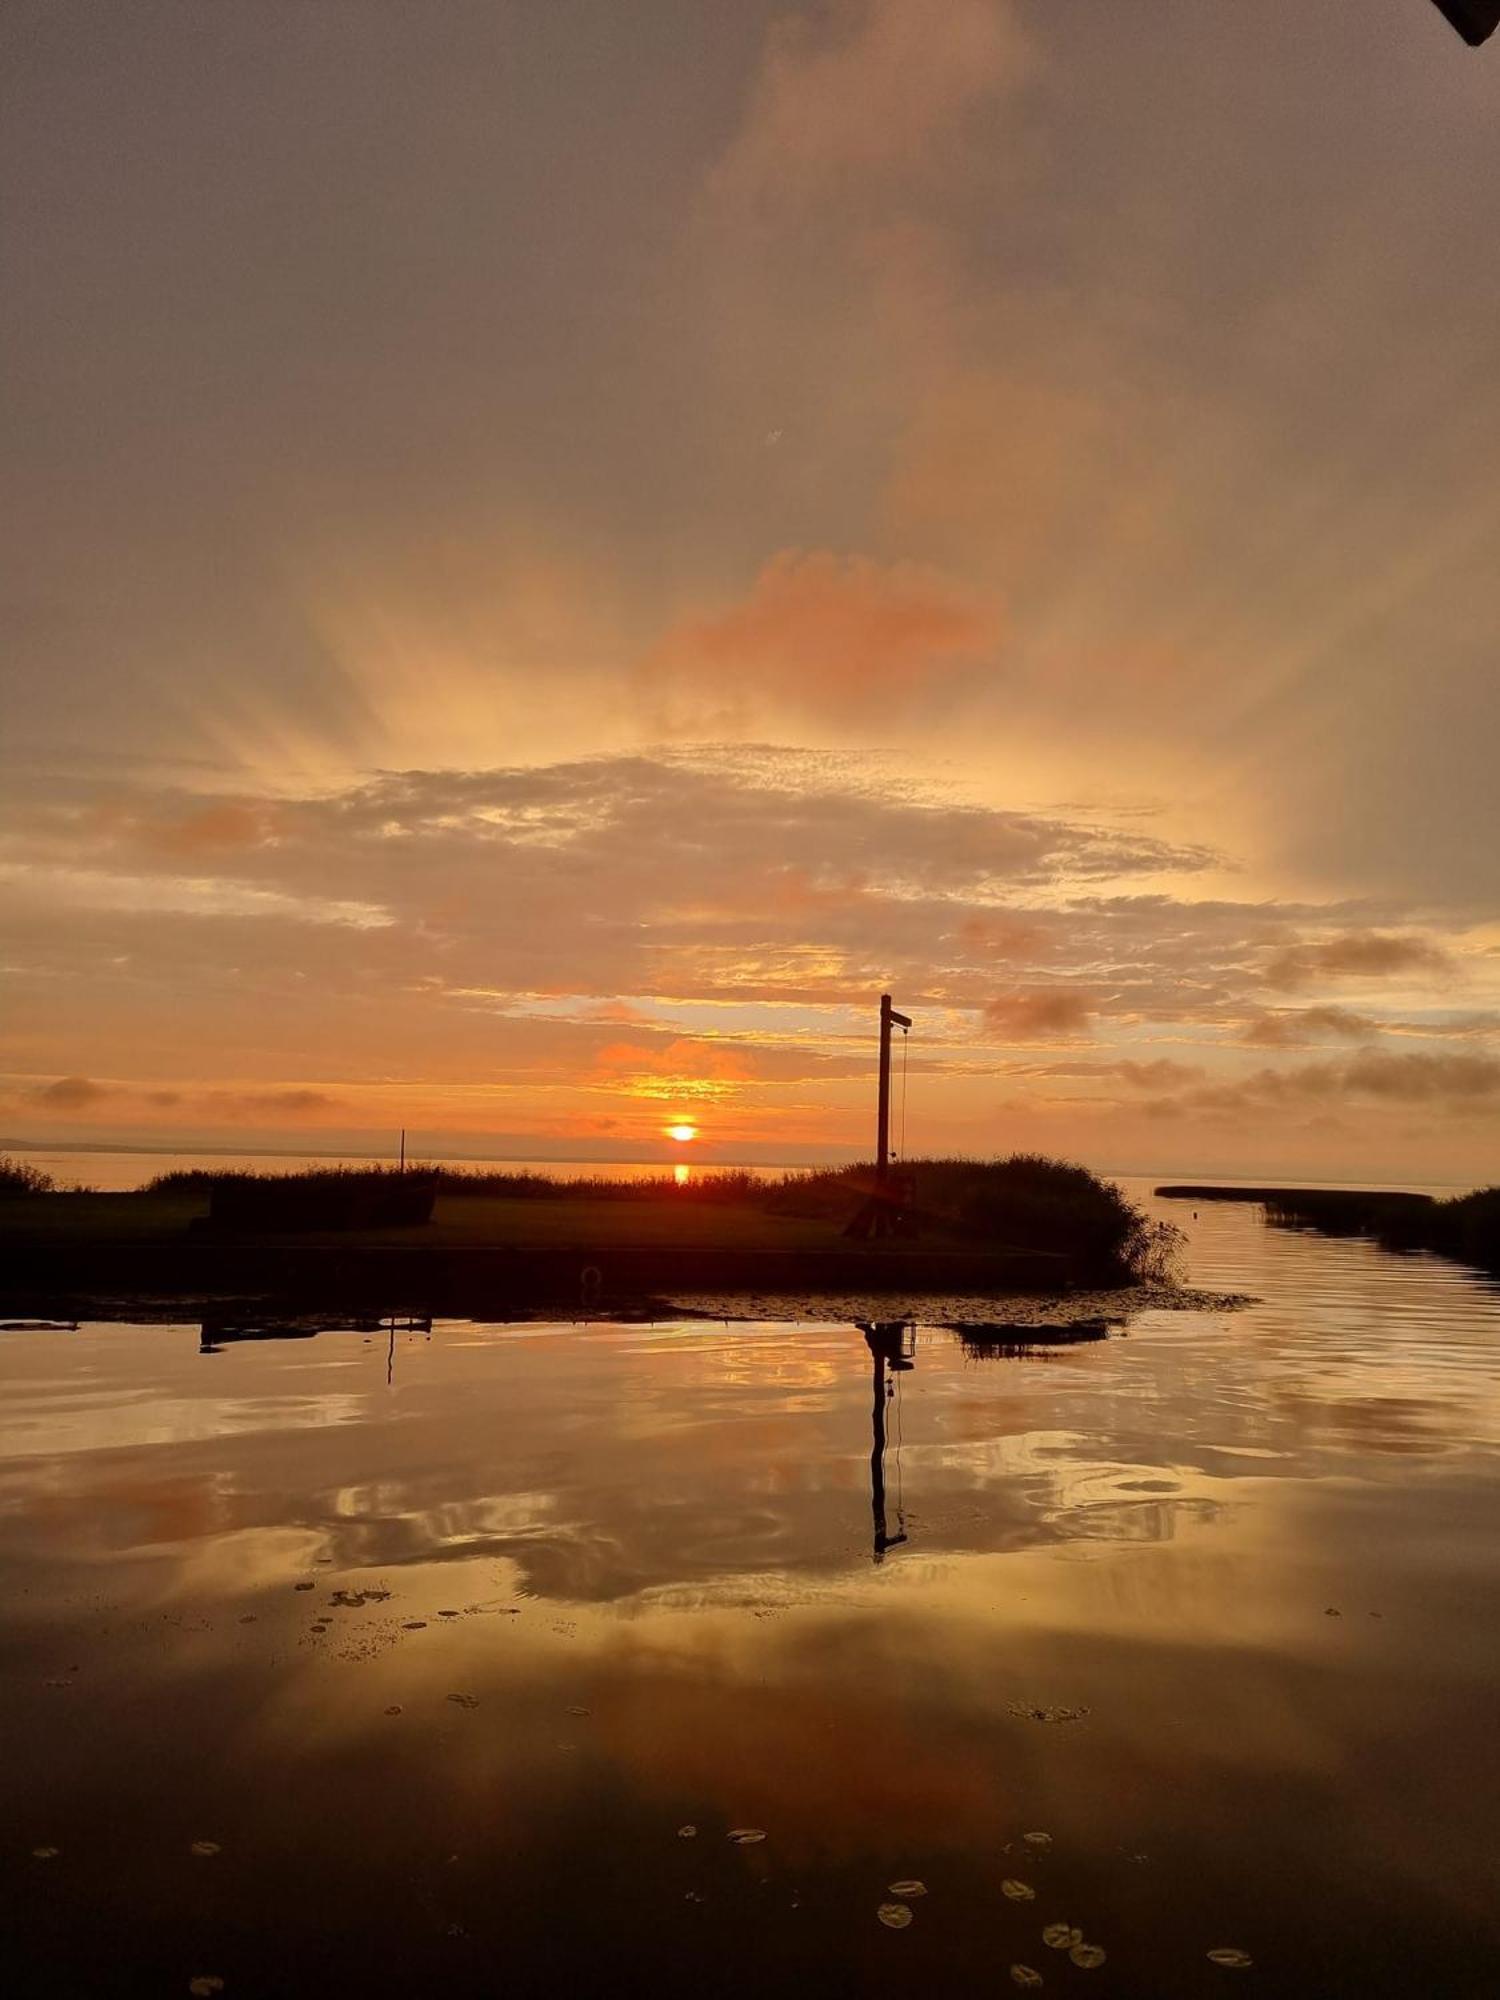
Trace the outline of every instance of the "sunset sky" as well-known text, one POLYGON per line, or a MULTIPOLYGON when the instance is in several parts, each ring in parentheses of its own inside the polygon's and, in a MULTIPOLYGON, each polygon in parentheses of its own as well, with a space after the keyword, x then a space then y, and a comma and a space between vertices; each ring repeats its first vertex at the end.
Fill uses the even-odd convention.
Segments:
POLYGON ((695 1158, 789 1163, 871 1149, 874 1008, 883 988, 909 1013, 911 1150, 1048 1149, 1108 1170, 1493 1179, 1500 1154, 1500 477, 1500 44, 1472 52, 1424 0, 604 0, 10 0, 0 20, 6 532, 0 805, 0 1141, 384 1150, 402 1125, 425 1153, 680 1158, 664 1127, 696 1124, 695 1158))

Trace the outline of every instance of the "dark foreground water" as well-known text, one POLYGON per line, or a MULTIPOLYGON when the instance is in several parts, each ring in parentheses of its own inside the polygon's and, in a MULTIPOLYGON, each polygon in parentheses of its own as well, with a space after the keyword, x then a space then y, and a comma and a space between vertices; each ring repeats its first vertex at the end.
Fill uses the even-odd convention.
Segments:
POLYGON ((1263 1229, 1252 1210, 1216 1209, 1195 1226, 1192 1277, 1264 1295, 1241 1313, 1146 1314, 1110 1339, 1033 1358, 979 1356, 941 1328, 865 1333, 852 1326, 437 1326, 430 1335, 339 1333, 201 1349, 197 1326, 0 1333, 0 1979, 12 1994, 1002 1993, 1034 1985, 1081 1995, 1491 1994, 1500 1990, 1500 1295, 1452 1267, 1263 1229), (872 1451, 877 1390, 887 1429, 883 1521, 872 1451))

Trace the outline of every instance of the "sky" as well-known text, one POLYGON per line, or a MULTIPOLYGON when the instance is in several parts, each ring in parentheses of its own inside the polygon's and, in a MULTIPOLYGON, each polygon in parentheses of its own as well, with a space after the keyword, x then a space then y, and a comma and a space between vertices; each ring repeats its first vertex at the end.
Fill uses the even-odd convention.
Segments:
POLYGON ((0 1142, 378 1150, 598 1158, 681 1157, 665 1126, 694 1125, 693 1158, 789 1163, 872 1151, 875 1006, 883 989, 914 1019, 904 1078, 908 1152, 1058 1152, 1106 1171, 1493 1180, 1500 1155, 1500 866, 1495 835, 1500 609, 1500 46, 1468 50, 1427 0, 1155 0, 1126 8, 1076 0, 296 0, 10 0, 0 17, 5 582, 0 587, 0 1142))

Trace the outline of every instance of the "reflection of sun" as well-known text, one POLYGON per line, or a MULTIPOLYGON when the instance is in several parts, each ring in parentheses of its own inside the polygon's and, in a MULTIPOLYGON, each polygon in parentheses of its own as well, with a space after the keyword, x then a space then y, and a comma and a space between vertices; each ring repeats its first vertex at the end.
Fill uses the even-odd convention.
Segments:
POLYGON ((665 1130, 666 1136, 675 1141, 681 1143, 690 1142, 698 1137, 698 1127, 691 1123, 683 1122, 668 1126, 665 1130))

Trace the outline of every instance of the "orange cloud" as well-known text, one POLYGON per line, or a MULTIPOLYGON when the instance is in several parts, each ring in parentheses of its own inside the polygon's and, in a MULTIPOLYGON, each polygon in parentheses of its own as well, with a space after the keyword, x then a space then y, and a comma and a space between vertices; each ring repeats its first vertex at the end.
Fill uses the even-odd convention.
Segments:
POLYGON ((998 604, 925 565, 906 562, 883 566, 865 557, 787 550, 768 562, 745 599, 722 614, 686 621, 668 633, 641 665, 643 686, 667 708, 669 726, 700 726, 706 720, 740 722, 760 695, 788 708, 836 717, 865 702, 904 704, 993 654, 1003 627, 998 604))
POLYGON ((597 1066, 605 1072, 683 1080, 707 1080, 723 1082, 746 1082, 755 1074, 753 1062, 745 1053, 730 1047, 680 1037, 660 1048, 630 1043, 612 1043, 598 1051, 597 1066))
POLYGON ((1241 1039, 1247 1046, 1268 1047, 1295 1047, 1321 1037, 1349 1040, 1368 1039, 1378 1033, 1380 1023, 1337 1006, 1320 1006, 1262 1014, 1247 1027, 1241 1039))
POLYGON ((1095 1010, 1089 996, 1066 989, 1042 989, 1001 996, 990 1002, 985 1011, 986 1024, 991 1031, 1006 1040, 1028 1040, 1073 1035, 1086 1030, 1095 1010))
POLYGON ((35 1102, 55 1110, 70 1111, 82 1110, 112 1094, 110 1088, 82 1076, 65 1076, 32 1092, 35 1102))
POLYGON ((1366 932, 1352 934, 1319 943, 1304 943, 1279 951, 1266 965, 1263 976, 1267 985, 1289 990, 1315 981, 1320 977, 1378 977, 1400 972, 1440 973, 1452 969, 1448 956, 1428 940, 1416 937, 1366 932))
POLYGON ((268 808, 226 801, 191 811, 174 820, 143 824, 139 829, 142 842, 162 854, 188 856, 207 852, 228 851, 259 845, 270 836, 268 808))

